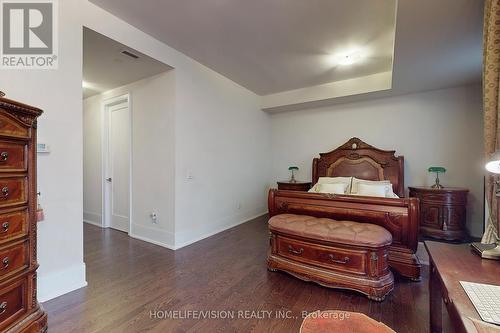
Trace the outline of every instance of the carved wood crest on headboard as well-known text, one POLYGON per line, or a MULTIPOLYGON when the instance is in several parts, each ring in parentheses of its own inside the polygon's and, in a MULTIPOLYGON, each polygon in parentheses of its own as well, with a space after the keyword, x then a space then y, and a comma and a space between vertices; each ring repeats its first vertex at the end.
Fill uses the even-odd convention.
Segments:
POLYGON ((354 137, 344 144, 337 148, 327 153, 320 153, 320 157, 313 160, 312 173, 312 180, 314 185, 317 182, 319 177, 349 177, 351 176, 362 179, 375 180, 388 180, 392 183, 394 192, 400 197, 404 197, 405 192, 404 185, 404 156, 395 156, 395 151, 388 151, 379 149, 368 144, 359 139, 354 137))

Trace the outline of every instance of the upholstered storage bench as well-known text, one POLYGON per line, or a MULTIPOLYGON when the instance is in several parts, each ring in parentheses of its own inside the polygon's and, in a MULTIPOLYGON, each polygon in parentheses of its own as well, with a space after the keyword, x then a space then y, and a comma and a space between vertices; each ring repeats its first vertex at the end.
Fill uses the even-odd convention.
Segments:
POLYGON ((388 267, 388 248, 392 241, 392 235, 385 229, 377 225, 347 221, 339 221, 302 215, 286 214, 281 214, 272 217, 269 221, 270 239, 270 248, 268 254, 268 270, 273 271, 280 270, 306 281, 312 281, 327 287, 348 289, 358 291, 366 295, 373 300, 382 301, 388 293, 392 291, 394 284, 394 278, 388 267))

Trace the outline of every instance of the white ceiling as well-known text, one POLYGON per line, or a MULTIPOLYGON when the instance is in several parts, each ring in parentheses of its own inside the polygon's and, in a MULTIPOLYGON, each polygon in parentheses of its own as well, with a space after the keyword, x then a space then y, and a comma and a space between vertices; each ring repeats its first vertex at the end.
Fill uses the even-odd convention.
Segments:
POLYGON ((338 0, 334 1, 316 0, 182 0, 91 0, 95 3, 160 40, 258 94, 262 95, 387 71, 392 68, 395 15, 395 0, 374 1, 370 0, 338 0), (359 66, 345 67, 334 67, 328 61, 328 54, 350 50, 353 46, 365 48, 370 55, 359 66))
POLYGON ((393 90, 399 93, 448 87, 471 83, 481 82, 482 52, 482 29, 484 0, 398 0, 398 6, 394 64, 393 75, 393 90))
POLYGON ((393 70, 393 91, 407 92, 452 86, 480 81, 481 71, 481 37, 483 0, 398 0, 350 0, 182 0, 89 0, 115 15, 245 87, 261 95, 301 88, 393 70), (325 61, 327 55, 353 46, 367 49, 370 54, 364 62, 347 67, 335 67, 325 61), (394 25, 396 6, 397 8, 395 38, 394 25))
POLYGON ((83 99, 118 87, 173 69, 171 67, 100 34, 84 27, 83 36, 83 99), (134 59, 121 53, 124 49, 140 57, 138 59, 134 59))

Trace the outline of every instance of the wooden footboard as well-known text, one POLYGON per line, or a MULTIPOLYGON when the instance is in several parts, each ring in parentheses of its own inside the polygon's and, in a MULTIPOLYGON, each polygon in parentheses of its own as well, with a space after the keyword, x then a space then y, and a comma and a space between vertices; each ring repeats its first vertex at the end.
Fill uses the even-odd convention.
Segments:
POLYGON ((389 250, 389 265, 403 276, 416 280, 420 279, 421 264, 415 254, 418 246, 418 231, 419 203, 417 198, 402 198, 398 199, 354 196, 344 195, 335 195, 271 189, 268 198, 269 212, 270 216, 286 213, 329 218, 336 220, 346 220, 380 225, 387 229, 393 235, 393 243, 389 250))

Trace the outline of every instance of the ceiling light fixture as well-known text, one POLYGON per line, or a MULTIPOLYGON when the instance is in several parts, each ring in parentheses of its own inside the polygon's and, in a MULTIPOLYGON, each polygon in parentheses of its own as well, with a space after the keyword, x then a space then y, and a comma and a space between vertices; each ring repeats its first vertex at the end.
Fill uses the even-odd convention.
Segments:
POLYGON ((329 60, 327 61, 332 65, 337 66, 348 66, 359 62, 364 58, 364 54, 365 53, 360 50, 348 50, 350 51, 346 51, 333 54, 329 56, 329 60))
POLYGON ((346 54, 337 56, 337 63, 342 66, 351 65, 357 62, 361 59, 361 55, 358 53, 353 53, 349 54, 346 54))

